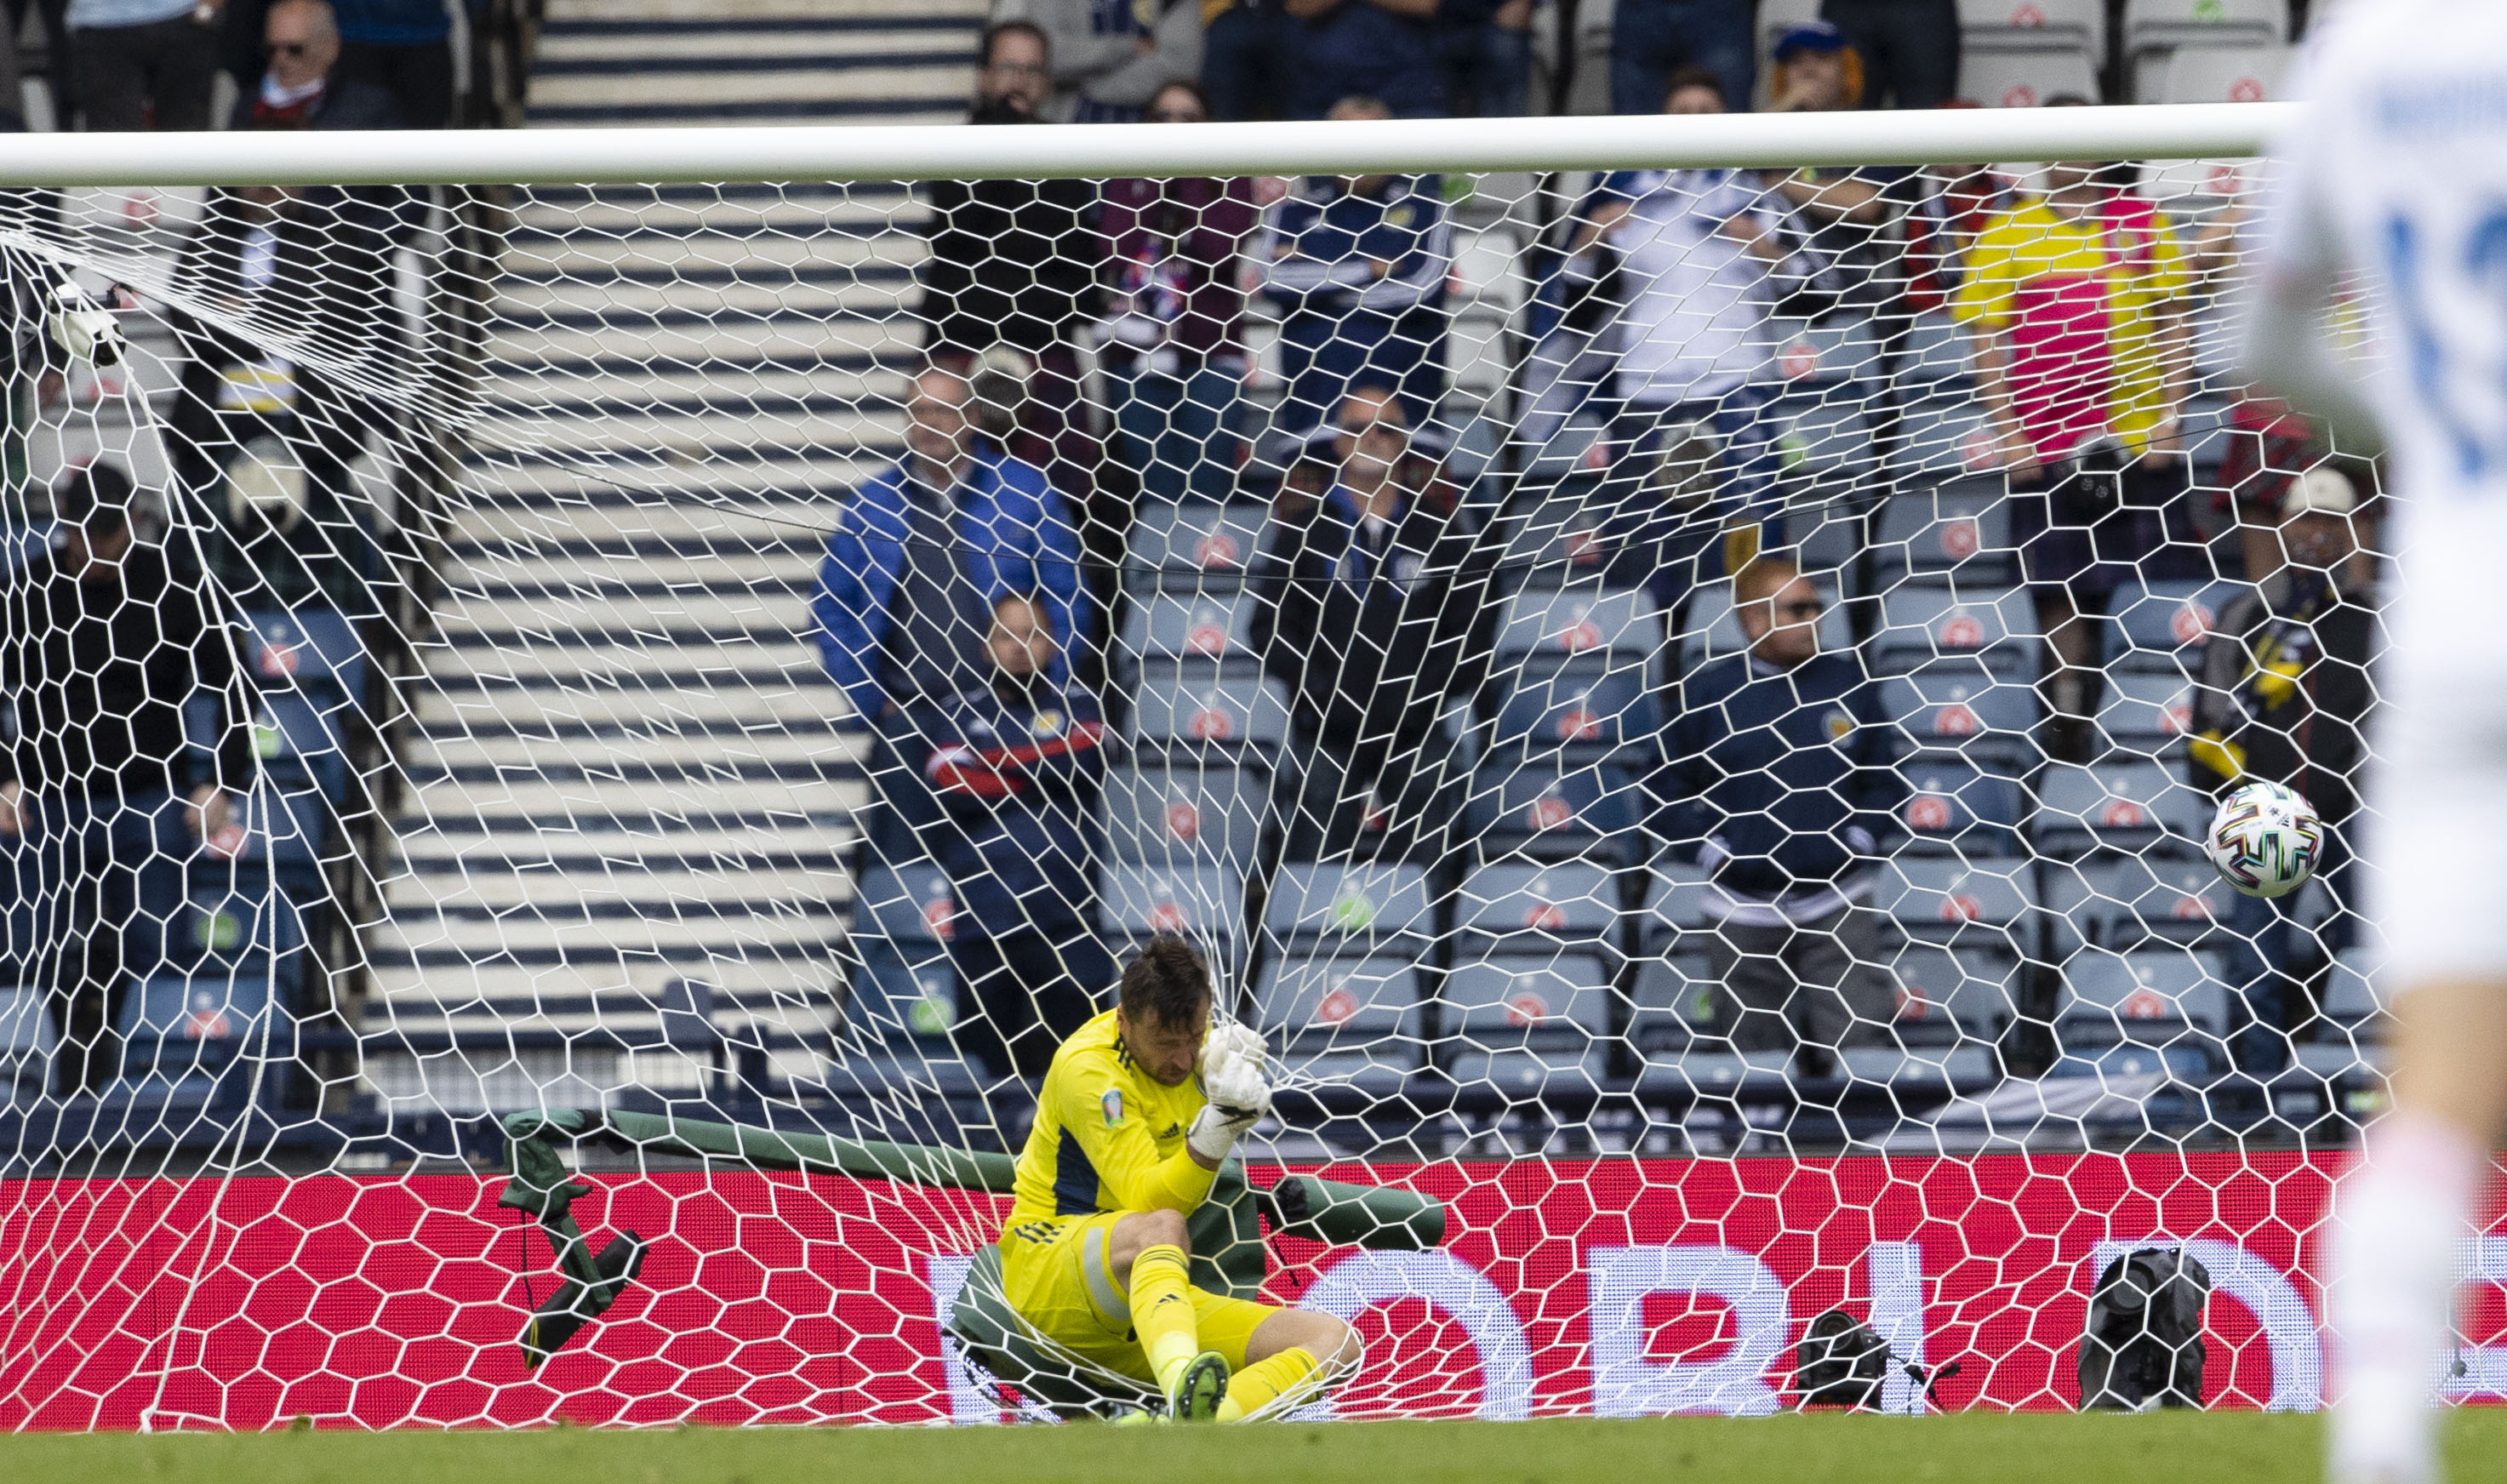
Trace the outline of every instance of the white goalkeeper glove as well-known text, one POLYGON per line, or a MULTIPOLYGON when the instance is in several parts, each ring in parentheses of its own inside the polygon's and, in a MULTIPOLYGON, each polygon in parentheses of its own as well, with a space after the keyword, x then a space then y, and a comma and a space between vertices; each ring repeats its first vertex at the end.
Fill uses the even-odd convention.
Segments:
POLYGON ((85 367, 112 367, 122 363, 127 346, 123 331, 113 311, 95 301, 74 281, 64 280, 53 291, 46 326, 53 342, 74 365, 85 367))
POLYGON ((1207 1103, 1187 1132, 1187 1145, 1197 1157, 1213 1165, 1223 1163, 1235 1143, 1269 1111, 1271 1092, 1267 1077, 1266 1049, 1260 1035, 1243 1025, 1229 1024, 1215 1028, 1206 1038, 1201 1056, 1200 1076, 1207 1103))

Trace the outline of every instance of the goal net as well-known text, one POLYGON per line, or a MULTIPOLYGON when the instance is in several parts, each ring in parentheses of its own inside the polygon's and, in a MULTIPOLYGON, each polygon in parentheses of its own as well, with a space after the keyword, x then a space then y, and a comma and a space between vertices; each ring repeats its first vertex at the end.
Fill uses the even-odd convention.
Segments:
MULTIPOLYGON (((2201 1404, 2312 1408, 2325 1388, 2311 1250, 2340 1152, 2381 1101, 2372 927, 2352 897, 2383 551, 2378 467, 2246 386, 2232 335, 2265 179, 2258 109, 1855 121, 1570 121, 1244 130, 874 130, 748 137, 784 178, 723 178, 727 150, 674 134, 496 139, 521 186, 443 186, 459 163, 379 182, 338 135, 248 141, 176 186, 38 151, 0 202, 7 397, 0 675, 11 708, 0 1042, 0 1422, 41 1428, 1014 1420, 1122 1406, 1140 1387, 1006 1301, 992 1250, 1054 1045, 1101 1011, 1138 946, 1176 931, 1207 959, 1219 1014, 1264 1035, 1276 1099, 1195 1226, 1197 1283, 1353 1320, 1366 1359, 1304 1408, 1341 1416, 2052 1407, 2100 1400, 2101 1274, 2138 1249, 2182 1253, 2207 1273, 2201 1404), (2253 779, 2288 785, 2320 816, 2311 880, 2276 900, 2232 891, 2206 851, 2216 799, 2253 779), (1800 1347, 1843 1310, 1886 1356, 1821 1391, 1800 1347)), ((2456 1395, 2500 1386, 2496 1306, 2472 1307, 2456 1395)), ((1065 1210, 1094 1209, 1093 1170, 1069 1140, 1036 1147, 1065 1210)))

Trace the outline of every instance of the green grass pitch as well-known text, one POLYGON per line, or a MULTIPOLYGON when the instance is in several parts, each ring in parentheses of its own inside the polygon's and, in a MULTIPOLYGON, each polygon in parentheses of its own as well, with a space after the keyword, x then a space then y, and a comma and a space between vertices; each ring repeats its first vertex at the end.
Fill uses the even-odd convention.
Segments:
MULTIPOLYGON (((0 1439, 0 1478, 129 1484, 1378 1484, 1448 1480, 1482 1484, 1637 1484, 1694 1479, 1702 1484, 1882 1484, 1886 1481, 2118 1480, 2137 1484, 2319 1479, 2320 1419, 2306 1416, 2171 1413, 2148 1416, 1980 1415, 1919 1420, 1831 1415, 1752 1420, 1440 1422, 1138 1430, 1102 1427, 894 1430, 873 1429, 418 1433, 285 1432, 239 1436, 28 1435, 0 1439)), ((2455 1483, 2507 1477, 2507 1408, 2462 1412, 2451 1424, 2448 1451, 2455 1483)))

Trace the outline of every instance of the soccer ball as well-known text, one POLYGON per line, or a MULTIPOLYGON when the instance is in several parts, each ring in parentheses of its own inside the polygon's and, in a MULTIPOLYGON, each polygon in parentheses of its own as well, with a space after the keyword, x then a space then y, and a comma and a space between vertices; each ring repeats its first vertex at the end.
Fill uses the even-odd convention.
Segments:
POLYGON ((2278 782, 2257 781, 2236 788, 2222 801, 2208 831, 2206 847, 2215 869, 2238 893, 2273 899, 2297 890, 2313 875, 2321 853, 2325 830, 2312 805, 2296 791, 2278 782))

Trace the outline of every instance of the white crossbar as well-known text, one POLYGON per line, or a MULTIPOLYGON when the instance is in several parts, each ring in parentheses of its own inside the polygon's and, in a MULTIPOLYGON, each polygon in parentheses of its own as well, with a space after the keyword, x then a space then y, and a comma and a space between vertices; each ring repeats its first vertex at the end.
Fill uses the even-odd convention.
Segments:
POLYGON ((0 153, 0 187, 295 184, 685 183, 1207 175, 1873 164, 1970 162, 2233 158, 2259 155, 2292 124, 2297 104, 2259 103, 2075 108, 1670 117, 1566 117, 1382 122, 1040 127, 889 127, 12 135, 0 153))

